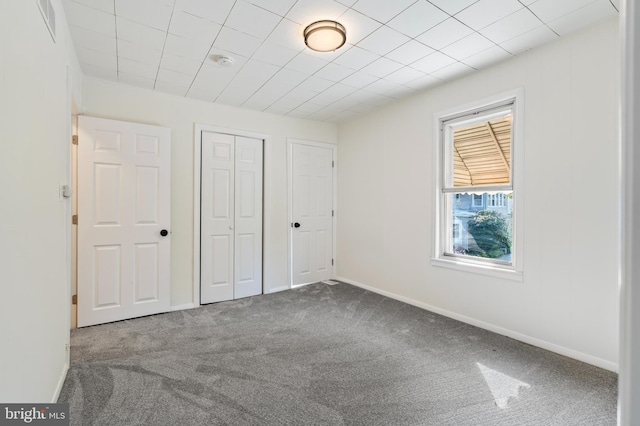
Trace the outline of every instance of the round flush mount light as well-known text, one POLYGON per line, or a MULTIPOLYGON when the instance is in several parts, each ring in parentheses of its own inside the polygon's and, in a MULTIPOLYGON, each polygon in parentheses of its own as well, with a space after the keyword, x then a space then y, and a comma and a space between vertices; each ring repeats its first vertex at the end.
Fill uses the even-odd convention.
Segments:
POLYGON ((344 45, 346 41, 346 30, 344 26, 336 21, 328 20, 322 20, 313 23, 306 27, 304 31, 304 36, 305 44, 311 49, 320 52, 324 52, 335 51, 344 45))
POLYGON ((221 55, 217 55, 212 58, 219 66, 224 68, 228 68, 232 67, 234 63, 234 59, 230 57, 221 55))

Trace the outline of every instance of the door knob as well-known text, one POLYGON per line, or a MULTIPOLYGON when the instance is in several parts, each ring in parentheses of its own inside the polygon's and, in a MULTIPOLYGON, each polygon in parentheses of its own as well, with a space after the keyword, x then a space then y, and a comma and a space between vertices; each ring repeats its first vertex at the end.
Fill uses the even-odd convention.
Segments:
POLYGON ((295 224, 294 222, 294 227, 297 228, 299 228, 301 226, 300 223, 296 222, 295 224))
POLYGON ((164 237, 168 235, 168 231, 166 229, 162 229, 160 232, 160 234, 163 238, 164 237))

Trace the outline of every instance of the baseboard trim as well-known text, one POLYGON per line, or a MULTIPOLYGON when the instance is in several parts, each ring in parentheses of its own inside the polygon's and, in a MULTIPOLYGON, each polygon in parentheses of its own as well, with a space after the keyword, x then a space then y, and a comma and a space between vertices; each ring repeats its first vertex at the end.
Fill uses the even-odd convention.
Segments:
POLYGON ((62 388, 64 384, 69 367, 69 366, 68 362, 65 362, 63 366, 61 374, 53 395, 52 400, 51 398, 51 403, 55 403, 58 401, 62 388))
POLYGON ((614 372, 618 373, 618 364, 568 348, 536 338, 508 329, 443 309, 403 296, 367 285, 358 282, 344 277, 337 277, 336 279, 343 282, 408 304, 423 309, 481 328, 494 332, 537 347, 605 369, 614 372))
POLYGON ((192 309, 199 307, 199 305, 193 303, 189 303, 187 304, 178 305, 174 306, 171 306, 169 311, 171 312, 176 311, 192 309))

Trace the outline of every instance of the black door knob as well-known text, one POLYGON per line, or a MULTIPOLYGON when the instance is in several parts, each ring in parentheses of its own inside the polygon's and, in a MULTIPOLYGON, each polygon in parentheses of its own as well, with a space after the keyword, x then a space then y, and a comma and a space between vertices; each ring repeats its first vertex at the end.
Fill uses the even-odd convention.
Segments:
POLYGON ((165 229, 164 229, 160 231, 160 235, 164 237, 168 235, 168 231, 165 229))
POLYGON ((294 222, 294 227, 297 228, 299 228, 301 226, 300 223, 296 222, 295 224, 294 222))

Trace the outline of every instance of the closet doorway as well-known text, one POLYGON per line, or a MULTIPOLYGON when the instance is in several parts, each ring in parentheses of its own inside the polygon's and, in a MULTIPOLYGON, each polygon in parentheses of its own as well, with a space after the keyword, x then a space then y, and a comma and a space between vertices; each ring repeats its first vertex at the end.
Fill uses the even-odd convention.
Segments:
POLYGON ((199 276, 200 304, 204 304, 242 298, 263 293, 262 259, 263 235, 263 139, 229 133, 202 130, 200 134, 200 161, 199 194, 200 199, 199 242, 199 276))

